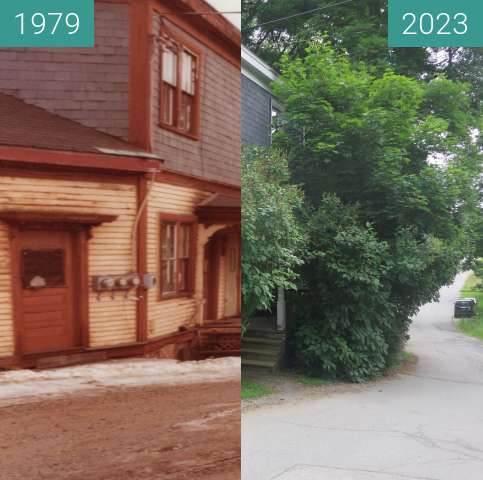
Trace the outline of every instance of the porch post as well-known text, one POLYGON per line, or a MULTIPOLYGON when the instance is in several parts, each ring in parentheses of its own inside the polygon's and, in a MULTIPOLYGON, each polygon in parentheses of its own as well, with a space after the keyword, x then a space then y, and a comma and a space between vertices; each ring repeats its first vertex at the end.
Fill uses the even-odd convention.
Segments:
POLYGON ((281 331, 285 331, 286 327, 286 307, 285 292, 283 288, 278 288, 277 309, 277 330, 281 331))

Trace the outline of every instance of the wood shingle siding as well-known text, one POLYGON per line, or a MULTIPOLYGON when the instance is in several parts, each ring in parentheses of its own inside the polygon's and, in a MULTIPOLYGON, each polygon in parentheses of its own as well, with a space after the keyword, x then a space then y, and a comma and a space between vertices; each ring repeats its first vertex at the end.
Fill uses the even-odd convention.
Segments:
MULTIPOLYGON (((201 72, 201 82, 200 140, 193 140, 160 127, 160 103, 159 96, 160 84, 159 45, 155 44, 152 60, 151 107, 154 152, 162 156, 168 169, 183 173, 230 184, 236 186, 240 185, 240 69, 214 52, 179 28, 170 23, 168 27, 183 39, 199 48, 204 53, 201 72)), ((160 15, 153 14, 153 31, 156 36, 160 34, 160 15)))
POLYGON ((96 44, 93 49, 72 48, 68 49, 0 49, 0 91, 9 94, 69 119, 110 134, 128 139, 129 51, 129 5, 109 3, 95 2, 95 36, 96 44))

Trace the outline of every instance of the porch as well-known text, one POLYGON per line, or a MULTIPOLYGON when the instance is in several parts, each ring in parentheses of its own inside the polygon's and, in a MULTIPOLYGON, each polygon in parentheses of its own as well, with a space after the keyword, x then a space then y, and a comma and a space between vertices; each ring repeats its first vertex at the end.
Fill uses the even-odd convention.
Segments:
POLYGON ((209 322, 199 327, 198 333, 199 341, 199 354, 201 359, 212 357, 240 356, 241 350, 241 318, 231 318, 227 319, 209 322))

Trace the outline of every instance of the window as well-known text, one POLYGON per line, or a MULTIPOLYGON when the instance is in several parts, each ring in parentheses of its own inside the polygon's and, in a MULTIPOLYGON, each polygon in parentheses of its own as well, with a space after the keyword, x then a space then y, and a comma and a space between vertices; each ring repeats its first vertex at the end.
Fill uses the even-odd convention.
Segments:
POLYGON ((192 137, 197 137, 199 133, 199 77, 200 55, 190 48, 170 37, 163 36, 161 47, 161 64, 160 113, 160 122, 163 127, 168 128, 192 137))
POLYGON ((161 294, 163 297, 175 295, 188 295, 193 291, 194 253, 193 243, 194 237, 194 223, 192 219, 180 217, 179 219, 166 218, 161 221, 161 294))
POLYGON ((271 102, 271 140, 273 139, 273 135, 279 130, 280 126, 280 118, 281 110, 277 102, 272 98, 270 104, 271 102))
POLYGON ((21 255, 21 272, 23 289, 37 288, 53 288, 65 286, 64 257, 64 250, 22 250, 21 255))

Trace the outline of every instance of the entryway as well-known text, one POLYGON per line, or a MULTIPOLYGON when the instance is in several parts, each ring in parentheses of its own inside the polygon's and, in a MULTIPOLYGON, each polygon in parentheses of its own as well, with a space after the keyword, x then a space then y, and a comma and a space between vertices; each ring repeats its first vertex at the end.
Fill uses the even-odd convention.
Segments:
POLYGON ((14 276, 15 306, 18 334, 18 345, 22 355, 68 350, 80 346, 81 341, 79 316, 76 307, 79 290, 78 268, 75 267, 79 255, 75 247, 77 233, 72 231, 43 230, 18 230, 15 235, 13 266, 18 274, 14 276))
POLYGON ((205 302, 204 323, 225 319, 239 318, 241 307, 240 292, 241 288, 240 281, 240 228, 227 228, 216 233, 207 243, 204 250, 204 298, 205 302))

